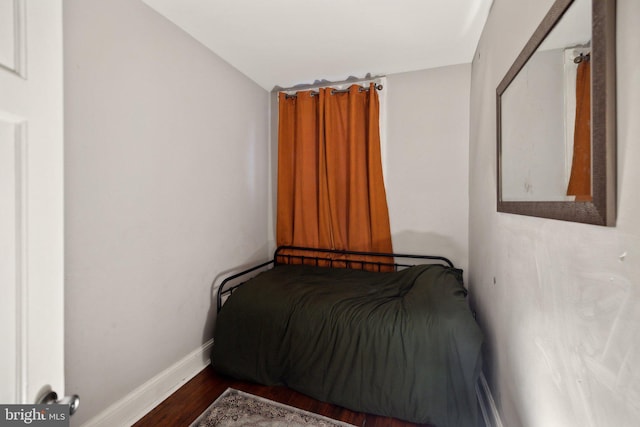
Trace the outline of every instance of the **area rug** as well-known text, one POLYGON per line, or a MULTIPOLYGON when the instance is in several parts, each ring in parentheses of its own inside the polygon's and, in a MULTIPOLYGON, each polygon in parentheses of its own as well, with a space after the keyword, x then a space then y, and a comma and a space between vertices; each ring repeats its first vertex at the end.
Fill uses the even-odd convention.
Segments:
POLYGON ((248 426, 291 427, 307 427, 311 426, 326 427, 353 427, 353 425, 335 420, 247 393, 230 388, 228 388, 219 398, 192 423, 190 427, 244 427, 248 426))

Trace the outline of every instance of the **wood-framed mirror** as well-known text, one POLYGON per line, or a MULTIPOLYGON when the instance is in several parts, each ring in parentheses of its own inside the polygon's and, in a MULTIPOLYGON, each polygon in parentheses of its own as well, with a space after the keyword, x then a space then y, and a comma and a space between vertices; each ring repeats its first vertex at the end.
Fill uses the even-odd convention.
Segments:
POLYGON ((615 226, 616 214, 615 12, 615 0, 556 0, 497 88, 497 211, 502 212, 609 226, 615 226))

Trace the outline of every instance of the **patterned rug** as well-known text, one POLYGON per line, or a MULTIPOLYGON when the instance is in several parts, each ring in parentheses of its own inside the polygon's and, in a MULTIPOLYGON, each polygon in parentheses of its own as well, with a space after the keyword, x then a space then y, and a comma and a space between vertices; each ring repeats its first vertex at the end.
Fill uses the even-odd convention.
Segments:
POLYGON ((219 398, 192 423, 190 427, 238 427, 242 426, 297 427, 306 427, 310 426, 327 427, 353 427, 353 425, 345 423, 302 410, 234 389, 228 388, 219 398))

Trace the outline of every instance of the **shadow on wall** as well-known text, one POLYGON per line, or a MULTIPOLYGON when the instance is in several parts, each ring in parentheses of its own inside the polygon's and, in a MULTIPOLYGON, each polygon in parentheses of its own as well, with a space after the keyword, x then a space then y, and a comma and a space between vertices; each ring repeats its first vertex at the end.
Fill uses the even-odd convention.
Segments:
MULTIPOLYGON (((219 272, 211 283, 210 294, 210 305, 203 331, 202 343, 204 344, 213 338, 216 316, 217 318, 217 293, 219 285, 226 277, 244 270, 268 260, 266 256, 268 248, 268 244, 266 244, 258 250, 252 253, 250 256, 246 257, 244 262, 240 264, 219 272)), ((203 354, 203 363, 207 363, 209 359, 210 354, 203 354)))
POLYGON ((392 239, 394 252, 401 253, 399 252, 414 254, 443 256, 449 258, 457 268, 461 268, 466 267, 466 262, 468 255, 461 246, 450 237, 431 232, 405 230, 392 234, 392 239))

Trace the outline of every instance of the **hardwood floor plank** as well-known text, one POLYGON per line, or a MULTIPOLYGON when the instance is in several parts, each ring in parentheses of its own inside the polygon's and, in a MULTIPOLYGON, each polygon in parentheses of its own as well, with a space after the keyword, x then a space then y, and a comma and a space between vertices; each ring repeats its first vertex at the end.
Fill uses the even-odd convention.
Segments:
POLYGON ((136 423, 133 427, 146 427, 169 426, 174 427, 187 426, 192 422, 206 409, 229 387, 259 396, 294 407, 358 426, 375 427, 430 427, 426 425, 420 425, 392 418, 379 416, 352 411, 342 407, 319 401, 286 387, 280 386, 267 386, 233 379, 217 374, 213 368, 209 366, 197 375, 136 423))

